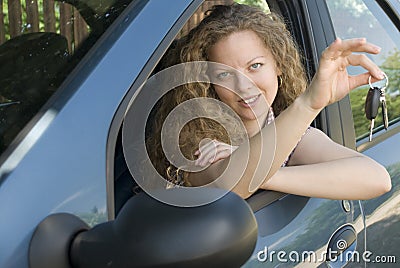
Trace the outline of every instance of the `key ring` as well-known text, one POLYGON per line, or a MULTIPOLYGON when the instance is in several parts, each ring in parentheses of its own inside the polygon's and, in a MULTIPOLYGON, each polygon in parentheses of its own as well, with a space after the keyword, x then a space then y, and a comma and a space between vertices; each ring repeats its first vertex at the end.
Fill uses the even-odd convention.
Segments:
MULTIPOLYGON (((385 78, 386 82, 384 87, 382 87, 381 91, 382 90, 386 89, 389 83, 389 80, 387 75, 383 72, 383 74, 385 78)), ((370 74, 368 81, 370 88, 374 88, 373 87, 371 83, 371 76, 370 74)), ((380 81, 375 81, 377 82, 373 82, 376 83, 380 81)))

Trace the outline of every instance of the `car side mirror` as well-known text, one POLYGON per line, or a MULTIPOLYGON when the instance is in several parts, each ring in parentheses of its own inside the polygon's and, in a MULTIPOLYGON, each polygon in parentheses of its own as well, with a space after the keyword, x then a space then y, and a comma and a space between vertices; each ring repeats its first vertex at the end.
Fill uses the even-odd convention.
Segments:
MULTIPOLYGON (((255 247, 257 236, 257 224, 253 212, 246 202, 234 193, 230 192, 221 198, 209 204, 191 208, 173 206, 157 201, 145 193, 141 193, 129 199, 115 219, 90 228, 84 222, 74 215, 65 213, 53 214, 44 219, 37 227, 31 239, 29 251, 29 262, 31 268, 70 267, 154 267, 218 267, 222 266, 237 267, 245 263, 251 255, 255 247)), ((168 189, 165 194, 176 194, 177 189, 168 189)), ((201 191, 220 191, 220 189, 205 188, 201 191)))

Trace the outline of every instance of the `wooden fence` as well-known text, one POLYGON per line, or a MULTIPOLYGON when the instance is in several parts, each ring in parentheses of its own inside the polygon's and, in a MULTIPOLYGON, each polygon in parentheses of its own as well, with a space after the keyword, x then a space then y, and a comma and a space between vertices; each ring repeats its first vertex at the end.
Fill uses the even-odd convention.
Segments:
POLYGON ((88 27, 86 23, 75 8, 68 4, 57 1, 51 0, 0 0, 0 44, 12 38, 22 34, 42 31, 59 33, 67 38, 70 53, 85 39, 88 34, 88 27))
POLYGON ((189 20, 182 29, 179 35, 183 35, 187 33, 194 27, 204 18, 205 14, 205 12, 211 8, 213 6, 219 4, 230 4, 234 2, 234 0, 207 0, 202 4, 196 12, 189 20))
MULTIPOLYGON (((88 26, 77 10, 69 4, 53 0, 0 0, 0 45, 6 41, 12 38, 22 34, 41 31, 48 32, 54 32, 65 36, 68 41, 69 52, 73 52, 88 35, 88 26)), ((206 11, 216 4, 228 4, 233 3, 233 0, 207 0, 202 4, 198 10, 186 24, 181 31, 181 35, 186 33, 203 19, 206 11)))

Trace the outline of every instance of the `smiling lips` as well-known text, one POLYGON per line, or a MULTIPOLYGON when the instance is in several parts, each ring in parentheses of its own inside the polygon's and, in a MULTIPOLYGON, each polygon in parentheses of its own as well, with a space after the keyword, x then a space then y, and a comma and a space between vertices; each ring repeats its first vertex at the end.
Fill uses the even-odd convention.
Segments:
POLYGON ((245 99, 241 99, 239 102, 242 106, 247 108, 255 106, 255 105, 259 99, 261 95, 262 94, 258 94, 258 95, 250 97, 245 99))

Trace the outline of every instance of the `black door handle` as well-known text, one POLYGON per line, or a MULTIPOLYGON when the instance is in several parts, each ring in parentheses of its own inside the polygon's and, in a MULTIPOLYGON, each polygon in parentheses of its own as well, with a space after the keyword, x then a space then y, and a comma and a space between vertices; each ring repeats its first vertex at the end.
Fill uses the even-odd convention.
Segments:
POLYGON ((335 232, 331 237, 329 241, 327 250, 326 259, 329 267, 343 267, 347 262, 351 260, 354 252, 356 248, 357 240, 357 234, 353 226, 349 225, 345 225, 336 230, 335 232))

